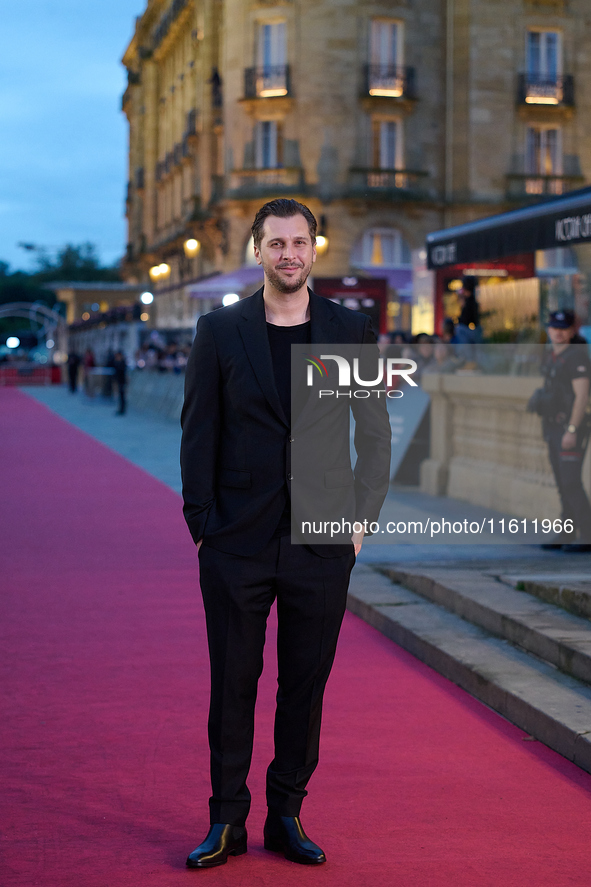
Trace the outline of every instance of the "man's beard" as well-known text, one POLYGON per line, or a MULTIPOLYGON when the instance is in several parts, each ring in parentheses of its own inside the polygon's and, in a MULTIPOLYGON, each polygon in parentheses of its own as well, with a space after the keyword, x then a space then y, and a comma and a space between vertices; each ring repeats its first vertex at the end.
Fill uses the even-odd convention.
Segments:
POLYGON ((296 292, 304 286, 309 276, 312 266, 312 261, 310 264, 301 269, 301 273, 297 278, 290 280, 286 280, 281 277, 277 270, 263 263, 263 269, 269 281, 277 291, 286 294, 290 294, 296 292))

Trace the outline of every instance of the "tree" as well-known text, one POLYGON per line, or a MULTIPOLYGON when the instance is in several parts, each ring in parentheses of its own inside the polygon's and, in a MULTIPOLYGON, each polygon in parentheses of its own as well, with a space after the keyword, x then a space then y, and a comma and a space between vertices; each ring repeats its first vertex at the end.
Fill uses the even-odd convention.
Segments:
POLYGON ((118 267, 105 267, 101 265, 95 245, 88 241, 79 245, 67 244, 57 252, 55 261, 43 250, 39 251, 38 261, 38 270, 33 275, 38 282, 69 281, 89 282, 102 281, 120 282, 121 277, 118 267))
POLYGON ((121 278, 118 266, 102 267, 95 245, 89 242, 78 244, 65 244, 53 258, 45 249, 36 248, 33 244, 22 244, 26 249, 37 253, 37 268, 31 272, 19 270, 11 271, 8 263, 0 260, 0 304, 6 304, 15 301, 41 301, 49 307, 54 306, 56 299, 55 294, 43 285, 61 281, 91 282, 100 281, 120 282, 121 278))

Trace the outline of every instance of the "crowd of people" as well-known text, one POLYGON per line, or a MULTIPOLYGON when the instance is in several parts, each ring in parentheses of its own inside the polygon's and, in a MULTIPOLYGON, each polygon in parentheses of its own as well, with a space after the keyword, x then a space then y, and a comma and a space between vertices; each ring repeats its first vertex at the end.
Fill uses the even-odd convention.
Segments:
POLYGON ((162 372, 182 373, 185 369, 190 351, 191 346, 187 344, 181 345, 173 343, 163 346, 149 340, 138 350, 135 356, 136 368, 142 370, 147 369, 162 372))

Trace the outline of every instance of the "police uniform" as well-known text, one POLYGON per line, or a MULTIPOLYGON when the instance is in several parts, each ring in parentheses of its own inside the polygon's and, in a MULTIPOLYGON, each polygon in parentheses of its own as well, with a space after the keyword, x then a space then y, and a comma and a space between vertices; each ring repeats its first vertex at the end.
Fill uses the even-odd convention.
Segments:
POLYGON ((542 417, 543 434, 548 446, 549 457, 561 500, 563 521, 569 519, 573 521, 575 532, 564 537, 570 541, 578 540, 585 543, 591 543, 591 507, 582 484, 581 475, 585 451, 589 440, 590 424, 588 412, 576 430, 576 443, 573 449, 563 450, 562 439, 568 428, 575 396, 572 384, 573 380, 583 378, 591 380, 591 362, 586 345, 570 343, 559 355, 551 351, 546 357, 543 364, 545 406, 542 417))

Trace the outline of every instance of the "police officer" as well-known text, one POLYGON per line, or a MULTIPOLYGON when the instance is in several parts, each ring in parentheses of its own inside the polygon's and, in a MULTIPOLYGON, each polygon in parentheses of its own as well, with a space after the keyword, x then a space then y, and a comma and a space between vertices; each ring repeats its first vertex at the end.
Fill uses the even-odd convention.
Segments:
POLYGON ((548 446, 549 457, 562 504, 562 521, 572 520, 574 527, 572 534, 564 533, 555 542, 546 544, 543 548, 555 548, 567 551, 591 551, 591 507, 582 484, 581 471, 591 428, 591 419, 588 409, 591 375, 591 363, 585 340, 575 334, 575 318, 572 311, 560 310, 551 313, 548 324, 548 334, 552 347, 541 366, 545 385, 541 392, 541 409, 543 434, 548 446), (565 541, 570 538, 570 544, 565 541))

